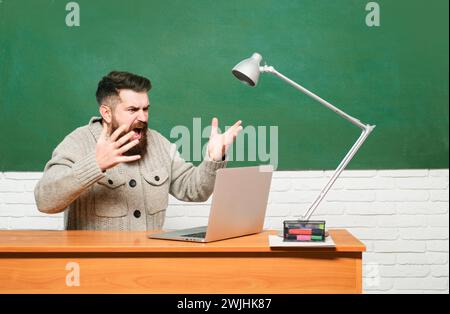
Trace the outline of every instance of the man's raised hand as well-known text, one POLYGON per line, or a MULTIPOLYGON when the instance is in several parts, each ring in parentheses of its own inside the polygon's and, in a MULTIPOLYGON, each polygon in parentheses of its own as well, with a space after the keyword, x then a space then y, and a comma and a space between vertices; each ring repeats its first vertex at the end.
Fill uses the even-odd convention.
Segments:
POLYGON ((113 167, 122 162, 130 162, 135 161, 141 158, 141 155, 124 156, 122 155, 140 142, 136 140, 126 143, 131 139, 135 132, 131 131, 119 138, 122 133, 129 129, 129 125, 123 125, 116 129, 111 135, 107 124, 103 121, 102 123, 103 129, 96 146, 96 160, 101 170, 104 171, 113 167))
POLYGON ((218 118, 214 117, 211 124, 211 132, 208 145, 208 153, 210 157, 215 161, 220 161, 226 153, 230 146, 233 142, 239 133, 243 128, 241 125, 242 121, 240 120, 238 121, 230 128, 223 134, 218 133, 218 118))

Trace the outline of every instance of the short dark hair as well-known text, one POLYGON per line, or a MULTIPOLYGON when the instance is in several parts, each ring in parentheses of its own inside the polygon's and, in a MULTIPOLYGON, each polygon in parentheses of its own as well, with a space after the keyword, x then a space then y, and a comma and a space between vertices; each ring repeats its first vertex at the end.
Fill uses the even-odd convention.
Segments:
POLYGON ((98 104, 101 105, 106 98, 111 97, 119 96, 119 90, 124 89, 128 89, 132 90, 136 92, 147 92, 152 88, 150 80, 144 77, 134 74, 127 72, 116 71, 112 71, 107 75, 102 78, 98 84, 98 87, 96 92, 96 96, 98 104))

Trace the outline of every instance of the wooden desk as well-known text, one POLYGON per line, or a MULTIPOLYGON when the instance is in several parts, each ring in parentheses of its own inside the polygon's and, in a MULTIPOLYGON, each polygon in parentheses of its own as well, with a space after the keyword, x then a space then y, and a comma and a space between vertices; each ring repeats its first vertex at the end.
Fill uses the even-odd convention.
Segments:
POLYGON ((362 293, 362 254, 366 247, 346 230, 329 230, 336 244, 336 248, 294 248, 272 249, 268 246, 268 235, 277 233, 269 230, 259 234, 205 244, 148 239, 145 232, 65 231, 0 231, 0 293, 256 293, 362 293), (74 261, 79 267, 79 286, 67 286, 66 281, 67 277, 74 279, 76 268, 70 267, 74 261))

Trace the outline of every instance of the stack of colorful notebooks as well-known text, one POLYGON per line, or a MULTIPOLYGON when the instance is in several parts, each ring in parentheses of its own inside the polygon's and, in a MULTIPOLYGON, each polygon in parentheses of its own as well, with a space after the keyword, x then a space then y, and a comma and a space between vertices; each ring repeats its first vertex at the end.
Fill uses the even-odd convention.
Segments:
POLYGON ((297 241, 304 242, 321 241, 325 241, 325 221, 309 221, 293 220, 291 221, 284 221, 284 241, 297 241))

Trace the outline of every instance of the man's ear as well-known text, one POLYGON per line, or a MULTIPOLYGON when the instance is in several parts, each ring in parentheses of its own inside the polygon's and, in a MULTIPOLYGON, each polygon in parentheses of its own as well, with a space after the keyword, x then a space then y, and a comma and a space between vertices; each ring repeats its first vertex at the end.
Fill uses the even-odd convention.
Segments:
POLYGON ((104 121, 109 124, 112 122, 112 112, 110 107, 106 105, 102 104, 99 109, 99 111, 104 121))

